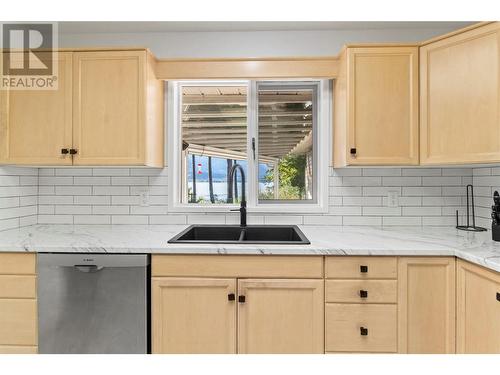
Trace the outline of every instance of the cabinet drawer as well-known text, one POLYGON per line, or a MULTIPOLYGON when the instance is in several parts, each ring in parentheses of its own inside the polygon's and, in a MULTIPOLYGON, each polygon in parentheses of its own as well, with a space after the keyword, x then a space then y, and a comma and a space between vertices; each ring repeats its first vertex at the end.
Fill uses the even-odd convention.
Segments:
POLYGON ((10 346, 0 345, 0 354, 37 354, 38 350, 38 346, 10 346))
POLYGON ((397 352, 397 309, 396 305, 354 304, 326 304, 326 352, 397 352), (366 329, 366 335, 362 335, 362 328, 366 329))
POLYGON ((257 256, 235 255, 228 256, 220 255, 153 255, 152 260, 152 276, 203 277, 251 277, 282 278, 323 278, 323 257, 315 256, 267 256, 255 255, 257 256))
POLYGON ((0 253, 0 274, 8 275, 17 274, 30 274, 34 275, 36 271, 36 254, 32 253, 31 254, 21 253, 0 253))
POLYGON ((37 308, 35 299, 0 299, 0 345, 14 346, 16 345, 37 346, 37 308))
POLYGON ((397 280, 326 280, 326 302, 359 303, 397 303, 397 280))
POLYGON ((0 298, 36 298, 36 276, 24 275, 0 275, 0 298))
POLYGON ((339 257, 333 256, 331 257, 326 257, 326 269, 325 273, 327 278, 351 278, 374 279, 397 279, 397 257, 358 257, 354 256, 350 257, 339 257))

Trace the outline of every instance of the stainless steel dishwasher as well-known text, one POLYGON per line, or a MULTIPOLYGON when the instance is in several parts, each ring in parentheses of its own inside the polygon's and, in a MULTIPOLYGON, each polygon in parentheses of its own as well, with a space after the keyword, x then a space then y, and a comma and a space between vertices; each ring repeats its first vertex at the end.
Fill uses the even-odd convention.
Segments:
POLYGON ((149 353, 149 259, 148 255, 68 254, 39 253, 37 258, 38 271, 39 353, 56 354, 72 353, 77 354, 95 353, 104 354, 149 353))

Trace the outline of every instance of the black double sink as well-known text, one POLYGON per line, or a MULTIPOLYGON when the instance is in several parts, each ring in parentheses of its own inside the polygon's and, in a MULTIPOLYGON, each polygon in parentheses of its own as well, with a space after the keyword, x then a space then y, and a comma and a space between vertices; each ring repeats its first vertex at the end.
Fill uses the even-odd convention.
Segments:
POLYGON ((264 226, 253 225, 242 227, 235 225, 192 225, 168 241, 170 243, 176 243, 221 244, 299 244, 297 245, 310 244, 310 242, 296 225, 262 225, 264 226))

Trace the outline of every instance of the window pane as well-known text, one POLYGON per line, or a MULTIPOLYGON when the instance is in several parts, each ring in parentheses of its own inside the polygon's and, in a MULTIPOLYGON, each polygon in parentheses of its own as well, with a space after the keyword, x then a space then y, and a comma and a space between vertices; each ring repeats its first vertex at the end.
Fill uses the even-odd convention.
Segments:
POLYGON ((303 201, 310 201, 315 199, 314 178, 314 115, 316 103, 315 87, 308 85, 286 86, 276 86, 260 85, 258 91, 258 141, 259 163, 259 200, 264 202, 274 200, 303 201))
POLYGON ((235 163, 241 164, 246 173, 247 167, 247 86, 182 86, 182 151, 182 198, 184 203, 209 204, 237 203, 241 198, 241 178, 237 172, 233 189, 229 187, 228 172, 235 163))

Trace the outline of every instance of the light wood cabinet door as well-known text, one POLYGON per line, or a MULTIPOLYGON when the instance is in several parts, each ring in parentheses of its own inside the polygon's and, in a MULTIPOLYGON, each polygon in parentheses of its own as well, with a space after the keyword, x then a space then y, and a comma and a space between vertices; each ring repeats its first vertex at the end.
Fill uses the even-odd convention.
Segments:
POLYGON ((27 165, 72 165, 71 156, 60 153, 62 148, 72 148, 72 52, 58 52, 58 61, 57 89, 51 90, 22 90, 0 91, 0 163, 4 164, 27 165))
POLYGON ((354 165, 414 165, 419 163, 418 135, 418 47, 406 46, 390 47, 375 46, 364 48, 347 48, 345 56, 346 62, 345 86, 340 82, 336 92, 339 102, 336 111, 346 111, 346 115, 336 114, 336 118, 340 123, 335 123, 335 146, 342 155, 335 162, 335 166, 354 165), (345 93, 340 92, 344 88, 345 93))
POLYGON ((145 119, 146 91, 145 87, 146 77, 146 51, 102 51, 100 52, 75 52, 73 69, 74 83, 74 108, 73 115, 74 137, 74 147, 78 152, 74 158, 74 165, 143 165, 145 161, 145 119))
POLYGON ((421 164, 476 163, 496 162, 500 161, 500 22, 491 24, 467 31, 423 46, 420 50, 421 90, 421 164))
POLYGON ((277 279, 243 279, 238 281, 238 353, 324 353, 324 280, 298 279, 293 280, 277 279), (244 302, 239 299, 244 298, 244 302))
POLYGON ((457 271, 457 353, 500 353, 500 274, 469 263, 465 261, 459 260, 457 271))
POLYGON ((455 353, 455 257, 432 257, 426 258, 410 257, 399 259, 399 291, 398 295, 399 323, 399 351, 403 353, 455 353))
POLYGON ((236 301, 230 297, 236 295, 236 279, 194 278, 152 278, 152 353, 185 353, 189 354, 224 353, 236 353, 236 301))
POLYGON ((19 253, 0 253, 0 354, 31 353, 37 353, 38 335, 37 312, 36 285, 36 255, 32 253, 31 254, 19 253))

